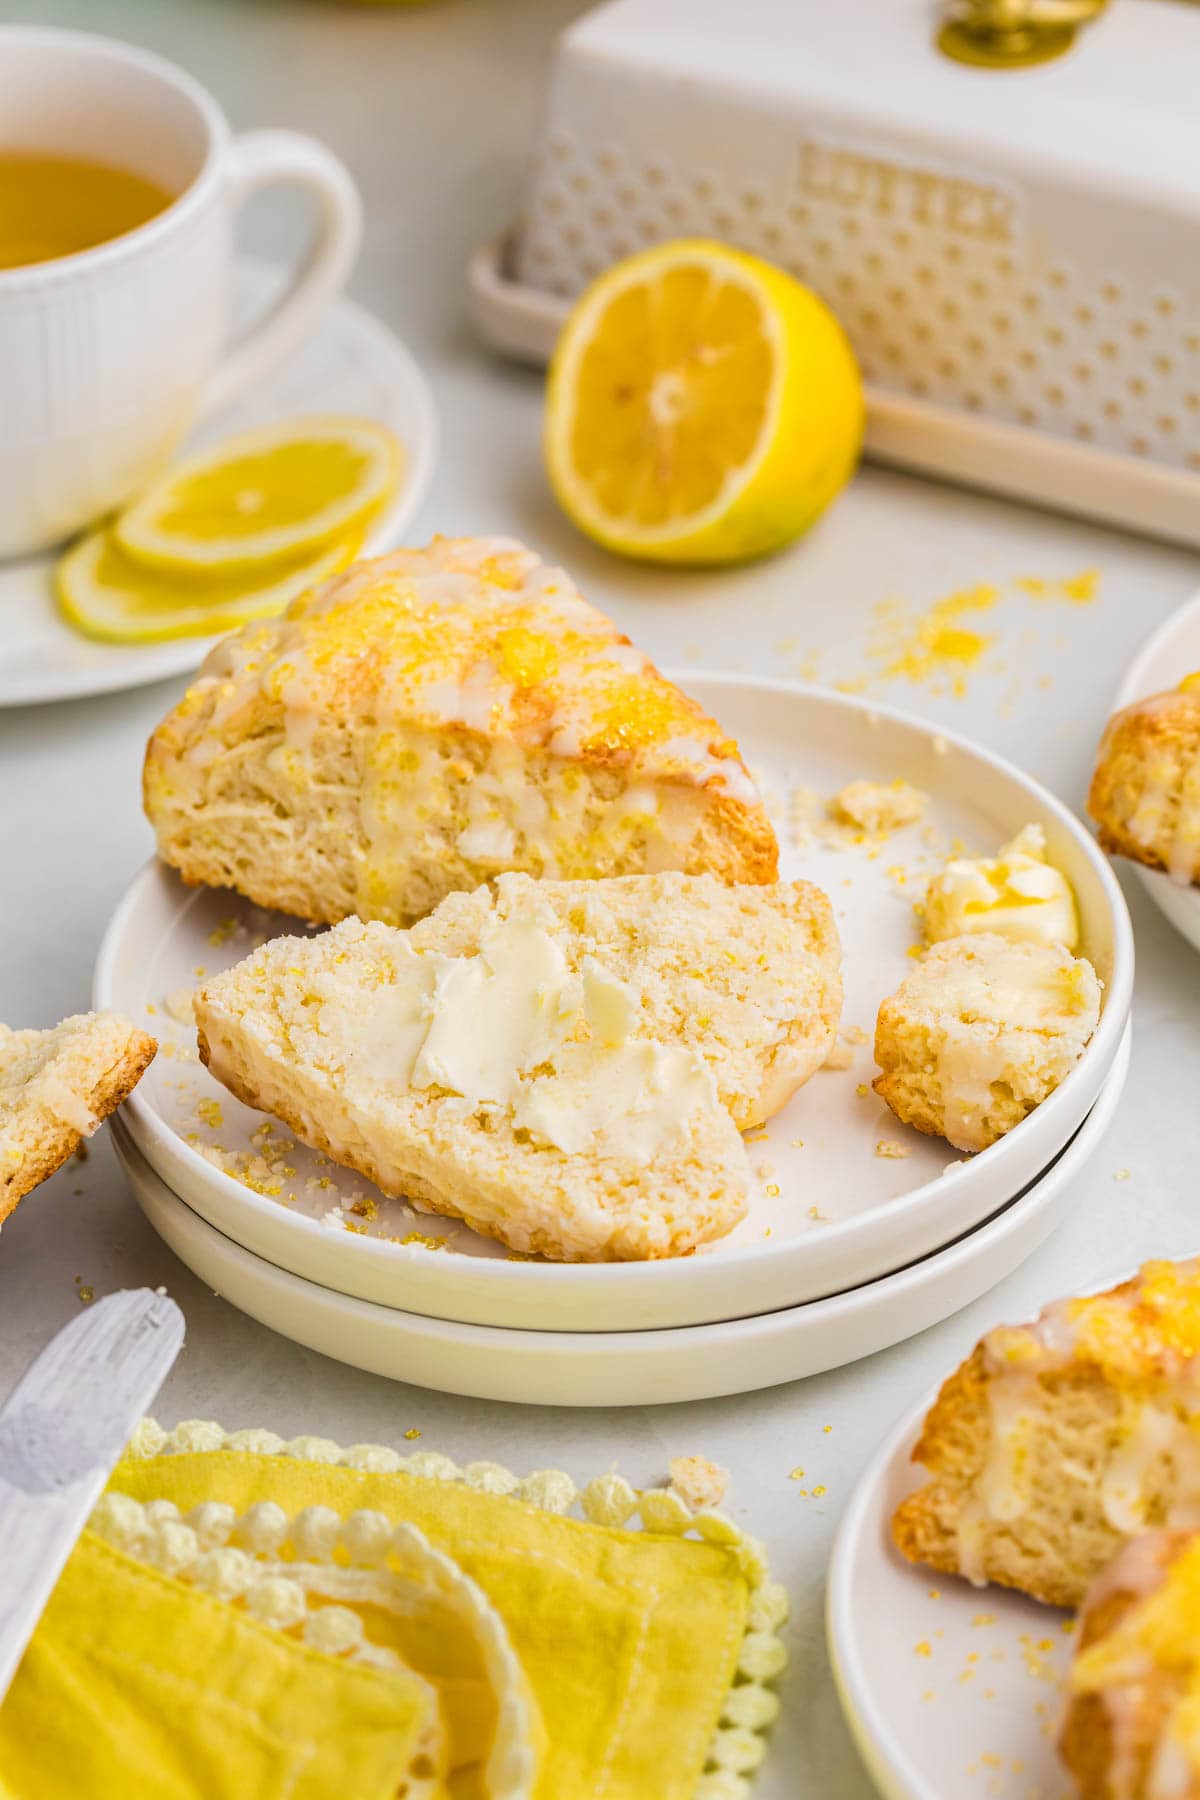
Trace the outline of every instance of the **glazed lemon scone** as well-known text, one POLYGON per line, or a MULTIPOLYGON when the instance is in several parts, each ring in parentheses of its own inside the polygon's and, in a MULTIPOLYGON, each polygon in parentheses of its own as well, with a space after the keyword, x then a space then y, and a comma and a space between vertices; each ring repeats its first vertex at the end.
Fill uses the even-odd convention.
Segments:
POLYGON ((929 944, 972 933, 992 933, 1010 940, 1076 949, 1079 941, 1079 921, 1074 895, 1065 875, 1048 861, 1044 827, 1033 823, 1023 828, 995 857, 953 857, 929 881, 921 911, 925 938, 929 944))
POLYGON ((564 1260, 630 1260, 682 1254, 728 1231, 744 1213, 749 1177, 738 1126, 761 1122, 821 1065, 836 1027, 841 995, 836 935, 826 897, 804 883, 726 888, 713 878, 673 875, 545 884, 514 874, 469 895, 453 895, 411 931, 350 919, 314 940, 276 939, 197 991, 194 1003, 202 1059, 239 1098, 284 1120, 300 1137, 425 1211, 454 1215, 517 1250, 564 1260))
POLYGON ((1132 1279, 1102 1294, 1054 1302, 1032 1323, 992 1330, 945 1384, 927 1416, 913 1457, 930 1479, 899 1505, 892 1524, 895 1542, 908 1559, 979 1582, 996 1581, 1054 1605, 1075 1606, 1121 1544, 1150 1527, 1200 1524, 1200 1260, 1149 1263, 1132 1279))
POLYGON ((1019 1123, 1059 1085, 1082 1054, 1098 1023, 1101 988, 1091 964, 1058 946, 1011 942, 995 934, 969 934, 935 944, 878 1011, 874 1055, 882 1071, 872 1085, 899 1119, 928 1135, 941 1136, 963 1151, 981 1151, 1019 1123))
POLYGON ((108 1012, 71 1016, 52 1028, 15 1030, 0 1024, 0 1221, 7 1217, 25 1194, 53 1174, 132 1090, 157 1051, 156 1041, 119 1014, 108 1012))
POLYGON ((1087 801, 1088 812, 1097 825, 1100 845, 1111 854, 1121 855, 1167 873, 1184 885, 1200 882, 1200 675, 1189 675, 1178 689, 1150 696, 1113 716, 1103 735, 1087 801))
POLYGON ((1076 1781, 1081 1800, 1200 1800, 1200 1534, 1162 1530, 1145 1533, 1124 1547, 1090 1587, 1081 1613, 1078 1645, 1067 1680, 1068 1701, 1059 1740, 1061 1756, 1076 1781))
POLYGON ((183 700, 155 731, 147 750, 143 794, 162 857, 192 883, 232 887, 259 903, 318 923, 353 916, 406 925, 425 915, 449 892, 469 889, 505 870, 567 880, 669 870, 712 873, 729 882, 771 882, 778 872, 775 834, 734 743, 582 597, 568 576, 509 539, 442 540, 360 564, 297 600, 281 619, 250 626, 215 647, 183 700))

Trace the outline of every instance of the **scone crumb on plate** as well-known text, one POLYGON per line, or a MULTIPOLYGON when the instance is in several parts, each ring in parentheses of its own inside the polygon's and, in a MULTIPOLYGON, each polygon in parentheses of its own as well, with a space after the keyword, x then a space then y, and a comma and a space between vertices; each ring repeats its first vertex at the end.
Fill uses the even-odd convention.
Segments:
POLYGON ((164 1009, 173 1020, 190 1027, 194 1026, 193 997, 194 990, 188 987, 181 987, 174 990, 166 996, 163 1002, 164 1009))
POLYGON ((729 1480, 729 1470, 701 1456, 686 1456, 671 1459, 668 1466, 672 1488, 695 1512, 719 1507, 725 1496, 729 1480))
POLYGON ((1122 1182, 1130 1178, 1131 1171, 1127 1168, 1120 1168, 1113 1172, 1113 1180, 1117 1182, 1122 1182))
POLYGON ((863 779, 848 783, 834 798, 831 807, 832 814, 841 821, 873 834, 883 834, 912 823, 921 817, 928 800, 928 795, 903 779, 884 784, 863 779))
POLYGON ((887 1159, 903 1159, 911 1155, 911 1147, 897 1140, 882 1138, 876 1142, 874 1153, 876 1157, 887 1159))

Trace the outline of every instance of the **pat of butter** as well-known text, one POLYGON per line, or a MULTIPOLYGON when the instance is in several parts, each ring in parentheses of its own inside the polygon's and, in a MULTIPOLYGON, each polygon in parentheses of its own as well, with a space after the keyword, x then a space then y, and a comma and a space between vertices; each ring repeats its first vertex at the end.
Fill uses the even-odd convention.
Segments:
POLYGON ((515 1108, 515 1121, 539 1139, 571 1154, 583 1151, 618 1154, 644 1162, 686 1129, 689 1118, 700 1106, 713 1104, 715 1093, 712 1074, 699 1054, 682 1046, 669 1046, 650 1040, 635 1040, 614 1046, 574 1043, 563 1046, 553 1072, 531 1082, 515 1108))
POLYGON ((1046 860, 1045 835, 1040 825, 1026 826, 995 858, 956 858, 949 861, 941 873, 931 878, 925 898, 924 927, 928 943, 977 932, 994 933, 1012 940, 1076 949, 1079 941, 1079 923, 1074 897, 1067 879, 1046 860))

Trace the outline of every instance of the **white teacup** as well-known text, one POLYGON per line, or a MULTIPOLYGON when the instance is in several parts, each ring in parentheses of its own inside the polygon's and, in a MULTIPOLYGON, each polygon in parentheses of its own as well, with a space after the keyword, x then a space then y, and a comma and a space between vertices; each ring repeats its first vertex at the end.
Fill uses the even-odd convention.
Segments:
POLYGON ((314 139, 289 131, 265 130, 234 136, 214 99, 185 72, 134 47, 86 34, 34 27, 0 26, 0 150, 84 157, 128 168, 177 196, 166 209, 127 234, 57 260, 0 270, 0 558, 28 554, 50 547, 127 500, 158 471, 198 417, 225 402, 289 351, 343 284, 354 262, 361 237, 361 209, 353 180, 340 162, 314 139), (276 180, 307 186, 319 211, 314 246, 279 302, 232 345, 227 344, 235 212, 249 193, 276 180))

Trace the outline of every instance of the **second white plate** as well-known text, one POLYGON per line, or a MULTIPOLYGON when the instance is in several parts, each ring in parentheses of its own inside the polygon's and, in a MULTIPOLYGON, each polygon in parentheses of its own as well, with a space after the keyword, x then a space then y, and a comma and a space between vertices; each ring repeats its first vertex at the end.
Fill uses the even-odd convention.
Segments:
MULTIPOLYGON (((255 1319, 296 1342, 360 1369, 442 1392, 515 1403, 583 1407, 663 1404, 699 1400, 772 1387, 849 1363, 910 1337, 973 1301, 1013 1270, 1042 1243, 1084 1191, 1079 1176, 1105 1134, 1123 1090, 1129 1062, 1128 1029, 1099 1097, 1079 1131, 1040 1180, 989 1223, 909 1268, 844 1294, 752 1318, 680 1329, 614 1332, 512 1330, 446 1321, 351 1298, 275 1267, 216 1231, 169 1189, 136 1148, 122 1119, 114 1120, 114 1140, 142 1211, 172 1250, 213 1290, 255 1319)), ((937 1800, 960 1792, 951 1786, 937 1800)))
MULTIPOLYGON (((1175 688, 1185 675, 1200 668, 1200 594, 1170 616, 1147 641, 1125 676, 1113 708, 1117 711, 1153 694, 1175 688)), ((1134 872, 1153 901, 1194 948, 1200 950, 1200 887, 1182 884, 1166 873, 1133 862, 1134 872)))
POLYGON ((845 1025, 859 1035, 850 1068, 821 1071, 749 1145, 757 1182, 748 1217, 729 1237, 690 1258, 641 1264, 570 1266, 509 1259, 501 1247, 451 1222, 422 1215, 290 1142, 263 1160, 262 1117, 237 1103, 200 1067, 188 1018, 188 993, 200 978, 241 958, 257 938, 300 929, 294 921, 263 913, 224 891, 190 890, 156 861, 139 874, 113 918, 96 967, 95 1005, 123 1010, 159 1034, 164 1048, 124 1111, 142 1153, 173 1190, 218 1230, 281 1268, 362 1299, 480 1325, 605 1331, 675 1327, 765 1313, 854 1287, 924 1257, 990 1218, 1041 1174, 1085 1118, 1113 1064, 1129 1011, 1133 957, 1127 911, 1109 865, 1073 816, 1039 785, 988 752, 898 712, 798 684, 692 674, 685 685, 739 741, 778 816, 783 875, 812 878, 831 895, 845 949, 845 1025), (1070 878, 1079 900, 1086 948, 1106 985, 1101 1021, 1093 1041, 1063 1085, 1005 1139, 967 1162, 946 1143, 904 1129, 873 1095, 870 1041, 879 1002, 912 967, 907 954, 916 934, 912 904, 955 840, 989 851, 1030 820, 1043 823, 1054 859, 1070 878), (789 800, 803 787, 828 797, 857 776, 888 782, 901 774, 931 794, 927 819, 879 845, 791 841, 789 800))

